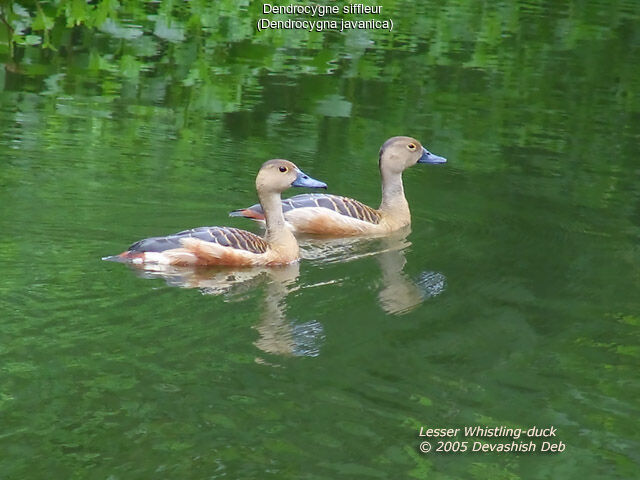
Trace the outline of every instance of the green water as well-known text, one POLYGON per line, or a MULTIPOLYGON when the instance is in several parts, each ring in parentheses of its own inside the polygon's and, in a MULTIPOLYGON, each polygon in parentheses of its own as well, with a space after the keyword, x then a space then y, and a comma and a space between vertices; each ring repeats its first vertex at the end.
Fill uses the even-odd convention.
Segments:
POLYGON ((56 50, 0 44, 0 269, 0 477, 10 479, 137 479, 150 478, 309 479, 529 479, 640 478, 640 335, 640 3, 624 2, 378 2, 395 24, 394 31, 306 32, 254 32, 261 4, 254 2, 125 3, 106 28, 68 27, 53 3, 42 3, 43 12, 56 20, 48 35, 56 50), (412 135, 450 162, 444 167, 416 166, 405 173, 405 188, 413 216, 412 231, 387 239, 352 242, 303 241, 304 260, 296 267, 272 270, 143 272, 100 260, 139 239, 203 225, 230 225, 260 232, 257 226, 226 213, 255 202, 254 177, 263 160, 287 157, 338 194, 347 194, 376 207, 379 201, 378 148, 391 135, 412 135), (419 453, 418 428, 471 426, 556 427, 563 453, 419 453))

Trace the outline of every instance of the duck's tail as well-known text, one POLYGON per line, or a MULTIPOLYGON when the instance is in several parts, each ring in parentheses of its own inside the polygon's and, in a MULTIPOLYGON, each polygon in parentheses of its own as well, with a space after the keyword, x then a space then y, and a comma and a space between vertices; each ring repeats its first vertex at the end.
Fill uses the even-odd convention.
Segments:
POLYGON ((229 213, 229 217, 242 217, 247 218, 258 221, 264 221, 265 219, 264 214, 261 209, 259 210, 252 207, 248 207, 250 208, 238 209, 233 211, 229 213))
POLYGON ((109 261, 121 263, 136 263, 141 261, 144 257, 144 253, 138 252, 125 251, 120 254, 102 257, 102 261, 109 261))

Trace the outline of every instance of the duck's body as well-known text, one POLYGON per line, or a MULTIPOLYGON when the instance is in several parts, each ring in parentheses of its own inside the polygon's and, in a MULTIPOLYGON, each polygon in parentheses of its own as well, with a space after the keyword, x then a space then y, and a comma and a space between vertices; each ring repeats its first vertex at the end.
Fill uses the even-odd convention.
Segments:
POLYGON ((214 226, 210 227, 200 227, 163 237, 152 237, 136 242, 118 257, 134 263, 151 263, 182 266, 228 265, 243 266, 264 265, 289 263, 297 259, 298 255, 297 245, 289 247, 287 256, 276 256, 273 251, 269 251, 269 246, 264 239, 250 232, 234 228, 214 226))
MULTIPOLYGON (((402 179, 402 171, 416 163, 429 163, 433 164, 444 163, 446 159, 432 154, 422 147, 418 141, 409 137, 393 137, 383 144, 380 153, 380 169, 382 180, 382 201, 379 208, 375 209, 351 198, 326 194, 306 194, 294 196, 282 202, 287 227, 293 232, 319 235, 342 236, 373 235, 387 234, 408 226, 411 222, 410 210, 404 194, 402 179)), ((257 204, 250 207, 231 212, 230 216, 242 216, 264 223, 264 210, 257 204)))
MULTIPOLYGON (((381 212, 351 198, 328 194, 301 194, 282 201, 286 225, 292 232, 319 235, 329 234, 339 236, 380 234, 395 230, 405 225, 406 219, 390 218, 381 212), (388 220, 401 220, 398 225, 392 223, 388 220)), ((231 216, 242 216, 264 223, 264 213, 261 205, 257 204, 245 209, 233 212, 231 216)))
POLYGON ((326 188, 325 184, 312 179, 305 175, 292 163, 285 160, 270 160, 262 166, 256 180, 256 186, 266 222, 266 230, 264 239, 248 231, 227 227, 201 227, 180 232, 169 236, 148 238, 135 243, 126 251, 111 259, 140 264, 155 264, 189 266, 226 265, 233 266, 283 265, 299 260, 299 250, 297 242, 290 230, 286 228, 281 205, 280 193, 291 186, 301 186, 315 188, 326 188))

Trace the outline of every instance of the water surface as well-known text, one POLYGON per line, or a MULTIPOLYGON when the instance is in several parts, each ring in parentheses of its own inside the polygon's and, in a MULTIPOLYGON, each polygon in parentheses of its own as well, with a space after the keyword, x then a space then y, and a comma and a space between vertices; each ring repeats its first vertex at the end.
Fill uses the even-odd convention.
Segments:
POLYGON ((0 332, 1 470, 5 478, 193 478, 318 479, 389 478, 452 479, 633 478, 640 467, 638 428, 640 295, 640 165, 637 157, 640 138, 640 13, 636 2, 511 2, 495 4, 380 2, 396 24, 394 32, 254 33, 260 5, 233 2, 193 3, 168 13, 154 4, 122 12, 118 20, 100 30, 60 34, 57 52, 30 47, 0 50, 0 232, 0 332), (444 167, 415 166, 405 173, 405 188, 413 216, 412 230, 388 239, 342 242, 304 239, 302 263, 282 269, 140 271, 100 260, 139 239, 202 225, 222 224, 259 231, 257 226, 226 213, 255 202, 254 177, 263 160, 287 157, 338 194, 347 194, 376 207, 379 200, 378 149, 387 137, 410 134, 450 162, 444 167), (567 450, 560 454, 420 454, 418 430, 421 426, 555 426, 567 450))

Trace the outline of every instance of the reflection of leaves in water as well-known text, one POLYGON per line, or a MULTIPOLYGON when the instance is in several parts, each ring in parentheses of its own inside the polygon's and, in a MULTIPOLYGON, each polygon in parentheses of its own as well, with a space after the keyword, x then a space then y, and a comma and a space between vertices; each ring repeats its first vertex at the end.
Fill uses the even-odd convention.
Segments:
POLYGON ((143 30, 139 26, 123 24, 111 18, 108 18, 100 25, 99 30, 115 38, 131 41, 143 35, 143 30))
POLYGON ((177 22, 169 19, 164 16, 158 16, 156 22, 154 30, 154 34, 161 38, 173 43, 180 42, 185 40, 185 28, 177 22))
MULTIPOLYGON (((587 39, 605 43, 622 31, 631 39, 638 33, 634 2, 622 2, 612 8, 606 24, 597 5, 582 5, 562 8, 547 4, 546 43, 532 41, 532 23, 540 21, 541 11, 525 0, 487 6, 468 2, 450 2, 444 7, 429 2, 409 8, 391 1, 379 2, 396 23, 393 36, 384 31, 356 30, 341 34, 333 32, 277 31, 256 32, 255 23, 262 15, 259 6, 227 0, 213 2, 195 1, 186 3, 129 1, 125 3, 106 1, 91 5, 75 0, 61 0, 54 3, 10 2, 2 8, 2 15, 14 31, 8 33, 6 25, 0 22, 0 55, 8 54, 30 65, 39 62, 42 48, 50 49, 51 65, 67 64, 65 70, 87 68, 86 46, 91 44, 91 56, 104 59, 97 68, 105 68, 113 74, 109 82, 135 78, 133 66, 146 64, 153 57, 153 69, 164 78, 166 84, 192 87, 191 99, 199 99, 214 76, 224 73, 233 75, 215 95, 216 111, 238 111, 254 105, 249 93, 257 88, 253 81, 260 69, 292 77, 342 71, 348 77, 377 81, 396 81, 410 92, 418 78, 423 86, 433 80, 434 67, 463 63, 480 86, 485 82, 484 73, 497 74, 497 83, 505 82, 497 100, 528 105, 545 101, 535 91, 556 89, 559 78, 550 49, 563 50, 575 48, 587 39), (124 70, 113 69, 126 56, 130 57, 124 70), (413 54, 410 68, 406 68, 404 53, 413 54), (566 15, 575 8, 581 15, 566 15), (385 54, 391 51, 397 54, 390 58, 385 54), (287 48, 281 48, 285 39, 287 48)), ((608 71, 618 70, 614 101, 637 104, 637 98, 638 64, 623 59, 631 50, 607 58, 608 71)), ((343 117, 350 115, 352 98, 342 98, 338 92, 320 91, 304 101, 317 104, 318 114, 343 117)), ((534 134, 548 137, 548 132, 531 130, 542 122, 524 122, 520 128, 521 140, 534 134)), ((598 61, 576 68, 585 75, 602 75, 598 61)), ((518 113, 510 112, 489 124, 503 124, 518 113)), ((540 138, 552 150, 558 150, 558 139, 540 138)), ((147 84, 148 79, 136 79, 136 83, 147 84)), ((458 93, 469 89, 458 84, 458 93)), ((594 55, 602 54, 602 50, 591 50, 594 55)), ((71 80, 66 87, 76 88, 71 80)), ((399 100, 406 103, 405 92, 399 100)), ((399 110, 408 105, 399 103, 399 110)), ((571 69, 571 64, 559 67, 571 69)))
MULTIPOLYGON (((100 2, 95 5, 73 0, 61 0, 55 3, 11 2, 2 6, 2 15, 13 28, 13 33, 0 21, 0 61, 6 61, 7 80, 0 74, 0 88, 6 81, 9 92, 18 75, 29 91, 42 91, 42 80, 47 79, 48 99, 34 104, 27 96, 17 99, 20 115, 42 117, 46 109, 45 134, 60 135, 59 108, 61 97, 111 97, 109 102, 85 106, 79 117, 117 117, 123 103, 141 106, 138 124, 177 136, 178 148, 197 151, 214 132, 202 116, 237 113, 260 108, 265 121, 251 124, 245 133, 267 129, 275 137, 293 132, 315 149, 321 118, 352 118, 355 112, 366 120, 348 131, 349 139, 360 140, 381 129, 398 132, 406 123, 445 131, 457 169, 471 170, 528 169, 569 178, 566 190, 582 203, 594 205, 610 202, 621 190, 620 164, 627 161, 619 148, 611 152, 615 162, 605 162, 587 152, 612 150, 605 136, 592 136, 588 124, 603 117, 597 105, 632 113, 640 108, 640 63, 631 60, 637 56, 638 19, 637 2, 621 2, 610 8, 611 15, 604 21, 599 5, 570 3, 570 8, 522 0, 492 5, 453 1, 442 7, 429 2, 409 8, 391 1, 379 2, 395 22, 393 37, 382 31, 351 31, 345 34, 292 31, 256 32, 255 22, 261 15, 259 5, 228 0, 212 2, 100 2), (585 162, 595 171, 605 171, 598 181, 578 181, 571 166, 585 162), (294 115, 280 126, 269 121, 284 110, 294 115), (491 155, 506 143, 515 155, 491 155), (556 92, 567 92, 567 105, 558 107, 556 92), (588 42, 589 61, 580 61, 583 42, 588 42), (289 95, 281 95, 279 84, 297 89, 289 95), (373 98, 385 112, 384 125, 380 121, 373 98), (170 117, 161 114, 159 106, 172 108, 170 117), (542 27, 548 33, 542 42, 536 32, 542 27), (512 157, 527 156, 527 162, 508 161, 512 157), (576 87, 575 78, 585 78, 583 86, 576 87), (446 114, 447 122, 429 112, 446 114), (346 88, 339 78, 353 79, 346 88), (571 141, 559 133, 572 131, 571 141), (558 162, 556 155, 566 155, 566 161, 558 162), (482 150, 482 162, 474 161, 482 150)), ((101 130, 104 140, 132 134, 98 120, 86 134, 101 130)), ((612 129, 627 129, 624 115, 607 117, 612 129)), ((134 122, 125 130, 136 132, 134 122)))
POLYGON ((322 115, 332 117, 348 117, 350 116, 352 104, 341 97, 337 95, 331 95, 317 101, 316 112, 322 115))

